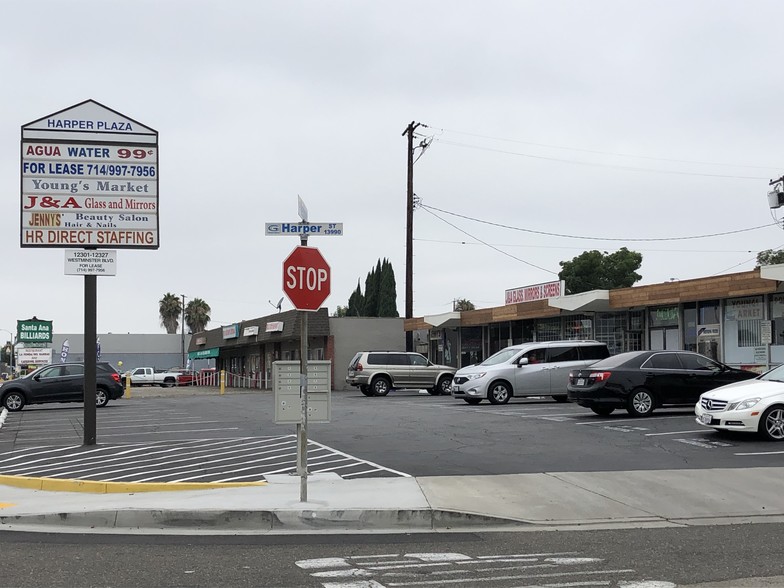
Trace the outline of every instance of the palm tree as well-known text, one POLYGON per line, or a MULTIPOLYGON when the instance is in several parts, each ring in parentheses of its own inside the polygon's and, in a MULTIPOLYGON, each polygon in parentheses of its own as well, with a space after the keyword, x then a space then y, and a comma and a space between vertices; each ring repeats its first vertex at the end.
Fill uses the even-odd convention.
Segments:
POLYGON ((195 298, 187 303, 185 310, 185 322, 191 333, 196 333, 204 331, 211 318, 209 314, 211 310, 210 306, 203 300, 199 298, 195 298))
POLYGON ((161 324, 166 330, 168 334, 176 334, 178 330, 180 316, 182 312, 182 307, 181 300, 177 295, 170 293, 166 293, 163 298, 159 301, 159 313, 161 324))

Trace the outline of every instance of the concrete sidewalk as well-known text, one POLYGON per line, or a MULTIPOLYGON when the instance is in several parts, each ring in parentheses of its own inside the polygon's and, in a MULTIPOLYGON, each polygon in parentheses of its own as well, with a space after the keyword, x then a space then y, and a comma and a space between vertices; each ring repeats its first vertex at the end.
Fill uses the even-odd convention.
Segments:
MULTIPOLYGON (((343 479, 333 474, 314 474, 308 478, 308 502, 299 502, 300 477, 287 475, 271 476, 266 485, 173 491, 94 493, 79 491, 49 491, 0 485, 0 529, 68 532, 258 534, 369 532, 441 532, 467 530, 562 530, 724 524, 784 521, 784 468, 753 468, 747 469, 677 470, 590 473, 554 473, 484 476, 343 479)), ((73 488, 85 489, 76 482, 73 488)))

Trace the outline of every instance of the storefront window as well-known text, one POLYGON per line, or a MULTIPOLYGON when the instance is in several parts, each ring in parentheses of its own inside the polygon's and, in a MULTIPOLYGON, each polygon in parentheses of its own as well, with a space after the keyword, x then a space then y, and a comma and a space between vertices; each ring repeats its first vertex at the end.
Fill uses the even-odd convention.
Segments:
POLYGON ((727 300, 725 310, 725 324, 727 328, 727 340, 736 339, 738 347, 752 347, 761 345, 761 323, 763 316, 762 298, 758 296, 738 299, 727 300))
POLYGON ((697 309, 695 304, 689 304, 683 308, 684 328, 684 349, 688 351, 697 351, 697 309))
POLYGON ((651 328, 670 326, 678 326, 678 306, 669 306, 650 309, 649 314, 649 323, 651 328))
POLYGON ((593 322, 591 317, 587 315, 581 314, 579 315, 568 316, 563 318, 564 326, 565 339, 573 340, 586 339, 593 339, 593 322))
POLYGON ((780 294, 771 295, 770 302, 770 316, 772 323, 772 345, 784 345, 784 295, 780 294))
POLYGON ((482 327, 464 327, 460 329, 461 347, 461 352, 460 367, 463 367, 481 362, 484 358, 482 354, 482 327))
POLYGON ((599 341, 607 344, 610 354, 613 355, 624 351, 624 327, 626 320, 626 313, 621 312, 619 313, 597 313, 595 317, 595 333, 594 338, 599 341))
POLYGON ((749 297, 726 300, 724 306, 723 339, 724 345, 724 359, 726 363, 733 365, 756 366, 767 364, 767 347, 761 344, 761 326, 764 313, 763 296, 751 296, 749 297))
POLYGON ((536 322, 536 341, 553 341, 562 339, 561 330, 561 317, 554 317, 552 318, 538 319, 536 322))
POLYGON ((720 308, 719 301, 715 300, 713 301, 700 302, 698 306, 699 308, 699 325, 716 325, 720 324, 720 308))

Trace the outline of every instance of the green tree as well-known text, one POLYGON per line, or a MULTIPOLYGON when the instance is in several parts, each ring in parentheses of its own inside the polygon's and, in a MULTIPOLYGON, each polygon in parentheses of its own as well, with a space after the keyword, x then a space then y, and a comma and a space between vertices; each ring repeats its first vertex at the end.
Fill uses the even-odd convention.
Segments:
POLYGON ((350 295, 346 312, 346 316, 358 316, 356 317, 364 316, 364 297, 362 293, 360 285, 358 281, 356 290, 350 295))
POLYGON ((166 330, 167 334, 176 334, 178 331, 180 318, 182 311, 182 305, 180 297, 171 293, 166 293, 163 298, 159 301, 159 315, 161 324, 166 330))
POLYGON ((346 307, 339 307, 334 316, 394 317, 398 317, 396 284, 393 267, 389 259, 378 260, 376 265, 367 275, 365 282, 365 290, 364 295, 359 280, 356 289, 350 296, 346 307), (342 311, 346 310, 344 315, 336 314, 342 311))
POLYGON ((185 322, 191 333, 196 333, 204 331, 211 319, 210 315, 211 309, 209 305, 203 300, 199 298, 194 298, 187 303, 185 310, 185 322))
POLYGON ((455 301, 453 305, 455 311, 466 311, 475 310, 475 306, 470 300, 461 298, 455 301))
POLYGON ((765 265, 772 265, 784 263, 784 250, 779 250, 768 249, 759 252, 756 257, 757 267, 765 265))
POLYGON ((379 292, 378 317, 398 317, 396 283, 393 267, 386 257, 381 264, 380 269, 379 292))
POLYGON ((376 267, 369 272, 365 282, 364 305, 364 315, 370 317, 378 317, 381 280, 381 263, 379 258, 376 267))
POLYGON ((334 317, 344 317, 348 316, 347 311, 348 311, 348 307, 346 306, 342 306, 338 305, 332 315, 334 317))
POLYGON ((640 268, 642 261, 642 255, 624 247, 611 254, 603 253, 597 250, 587 251, 569 261, 559 262, 562 269, 558 275, 559 279, 564 280, 567 294, 574 294, 597 289, 611 289, 629 287, 642 278, 636 271, 640 268))

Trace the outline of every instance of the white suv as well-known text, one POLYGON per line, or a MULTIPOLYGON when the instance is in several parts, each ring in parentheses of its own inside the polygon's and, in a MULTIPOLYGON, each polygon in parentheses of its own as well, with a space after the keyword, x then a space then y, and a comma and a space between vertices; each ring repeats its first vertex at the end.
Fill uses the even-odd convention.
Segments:
POLYGON ((486 398, 493 404, 506 404, 512 396, 552 396, 557 402, 566 402, 568 377, 570 370, 587 366, 610 355, 606 344, 596 341, 570 340, 520 344, 503 349, 481 363, 463 368, 457 371, 454 377, 451 390, 453 397, 462 399, 469 404, 478 404, 486 398))

